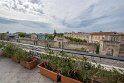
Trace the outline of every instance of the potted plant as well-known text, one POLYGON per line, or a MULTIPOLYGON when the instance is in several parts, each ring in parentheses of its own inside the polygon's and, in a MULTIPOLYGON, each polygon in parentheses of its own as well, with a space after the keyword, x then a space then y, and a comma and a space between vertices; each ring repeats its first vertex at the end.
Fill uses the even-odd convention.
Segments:
POLYGON ((61 83, 80 83, 82 82, 78 80, 79 75, 80 71, 73 68, 75 67, 77 67, 73 65, 74 62, 70 60, 67 60, 63 63, 61 64, 63 64, 61 70, 60 69, 61 73, 61 83), (65 64, 66 63, 68 64, 65 64))
POLYGON ((97 73, 98 68, 99 70, 99 66, 97 67, 94 66, 96 65, 92 65, 92 64, 88 62, 86 58, 81 59, 81 58, 74 56, 70 57, 70 56, 65 54, 65 53, 62 52, 60 55, 64 57, 60 59, 62 60, 61 61, 59 65, 60 65, 61 80, 62 83, 83 83, 81 82, 85 83, 89 83, 93 81, 91 79, 95 73, 97 73))
POLYGON ((121 75, 118 71, 114 70, 109 71, 104 69, 103 67, 99 65, 95 65, 90 62, 88 62, 86 58, 80 59, 82 58, 75 57, 71 57, 68 55, 67 55, 63 52, 62 52, 57 56, 56 57, 54 53, 53 55, 49 53, 50 54, 43 54, 41 57, 41 58, 43 62, 44 63, 42 63, 38 66, 40 69, 40 73, 45 76, 50 78, 55 81, 57 81, 59 76, 59 79, 61 75, 61 83, 83 83, 81 82, 86 83, 124 83, 124 73, 122 74, 121 75))
POLYGON ((11 58, 14 54, 16 47, 15 49, 15 45, 8 43, 6 43, 3 49, 3 54, 7 57, 11 58))
POLYGON ((3 48, 5 43, 1 41, 0 42, 0 55, 3 55, 3 48))
POLYGON ((57 63, 58 59, 57 61, 58 57, 57 57, 53 54, 51 54, 51 52, 48 54, 43 54, 42 53, 41 58, 43 61, 42 63, 38 65, 39 69, 40 69, 40 73, 45 76, 53 80, 54 81, 58 82, 59 80, 60 82, 60 76, 57 69, 57 65, 58 61, 57 63))
POLYGON ((1 42, 0 40, 0 50, 3 46, 4 48, 4 42, 1 42))
POLYGON ((22 49, 18 47, 17 46, 14 54, 12 57, 12 60, 18 63, 20 63, 21 57, 22 55, 23 57, 24 53, 22 49))
POLYGON ((76 66, 76 62, 77 63, 74 59, 73 61, 72 58, 70 56, 66 55, 62 52, 62 54, 59 54, 62 56, 59 64, 60 65, 59 68, 61 75, 61 83, 82 83, 82 82, 78 80, 78 79, 80 72, 78 69, 78 66, 76 66))
POLYGON ((24 67, 28 69, 34 69, 32 68, 36 67, 37 63, 37 58, 33 57, 32 57, 30 53, 25 51, 22 51, 22 55, 20 57, 20 64, 24 67))
POLYGON ((110 70, 106 70, 102 68, 103 69, 100 69, 97 73, 94 78, 94 82, 95 81, 102 83, 124 83, 124 71, 120 71, 122 72, 120 73, 115 69, 110 70))

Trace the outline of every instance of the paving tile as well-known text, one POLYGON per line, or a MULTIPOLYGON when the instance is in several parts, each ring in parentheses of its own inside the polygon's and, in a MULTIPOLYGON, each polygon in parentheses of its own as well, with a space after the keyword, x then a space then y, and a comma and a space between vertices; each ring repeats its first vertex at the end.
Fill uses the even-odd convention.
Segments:
POLYGON ((39 69, 37 67, 32 70, 29 70, 23 67, 19 64, 12 61, 11 59, 0 56, 0 83, 57 83, 55 82, 54 82, 48 78, 44 76, 43 76, 39 73, 39 69))

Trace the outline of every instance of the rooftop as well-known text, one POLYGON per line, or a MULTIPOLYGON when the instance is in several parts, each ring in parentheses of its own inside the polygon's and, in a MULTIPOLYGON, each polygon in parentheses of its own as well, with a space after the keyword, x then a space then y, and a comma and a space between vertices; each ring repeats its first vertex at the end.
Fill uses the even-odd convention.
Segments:
POLYGON ((52 81, 46 77, 41 75, 39 72, 38 68, 32 69, 34 70, 29 70, 25 68, 24 68, 19 64, 14 62, 10 59, 0 56, 0 83, 56 83, 52 81))
POLYGON ((115 32, 95 32, 91 33, 91 35, 112 35, 117 33, 115 32))

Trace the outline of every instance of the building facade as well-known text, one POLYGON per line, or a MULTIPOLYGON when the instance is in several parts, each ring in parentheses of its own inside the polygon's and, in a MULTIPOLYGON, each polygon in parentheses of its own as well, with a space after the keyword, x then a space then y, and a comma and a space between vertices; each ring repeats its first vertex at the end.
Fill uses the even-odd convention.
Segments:
POLYGON ((124 46, 123 48, 124 44, 124 38, 123 40, 124 36, 123 35, 116 32, 110 32, 106 34, 105 32, 106 35, 102 36, 105 37, 101 40, 98 40, 100 47, 100 54, 106 55, 117 56, 124 56, 124 46))
POLYGON ((117 32, 93 32, 95 33, 91 33, 89 38, 89 42, 92 43, 101 43, 99 42, 103 40, 110 41, 119 41, 119 36, 117 32))
POLYGON ((124 33, 119 33, 119 41, 122 43, 124 43, 124 33))
POLYGON ((36 33, 32 33, 31 36, 31 40, 37 40, 37 34, 36 33))
POLYGON ((37 33, 37 39, 40 40, 47 40, 48 35, 46 34, 39 33, 38 35, 37 33))
POLYGON ((123 48, 124 44, 119 43, 121 42, 113 41, 101 41, 100 44, 100 54, 104 55, 117 56, 115 57, 120 56, 124 56, 124 46, 123 48))
POLYGON ((83 39, 87 40, 88 43, 95 44, 99 45, 99 54, 105 55, 118 56, 124 56, 124 33, 110 32, 94 32, 90 33, 86 34, 88 33, 79 32, 77 33, 73 32, 71 33, 64 33, 64 36, 76 38, 82 39, 83 41, 83 39))

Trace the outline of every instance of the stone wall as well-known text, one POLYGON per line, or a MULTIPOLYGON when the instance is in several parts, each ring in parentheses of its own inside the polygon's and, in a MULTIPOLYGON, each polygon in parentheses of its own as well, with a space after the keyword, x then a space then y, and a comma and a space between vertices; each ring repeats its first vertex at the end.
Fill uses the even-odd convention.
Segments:
POLYGON ((20 40, 20 43, 30 44, 33 45, 34 43, 34 41, 30 40, 20 40))
POLYGON ((99 44, 101 44, 100 47, 100 54, 105 55, 118 56, 119 56, 120 48, 120 43, 118 42, 107 41, 103 41, 99 44))
POLYGON ((124 44, 120 44, 120 47, 119 56, 124 56, 124 44))
POLYGON ((86 49, 84 50, 91 53, 95 53, 96 49, 96 44, 92 44, 84 43, 85 44, 81 43, 78 43, 66 42, 61 43, 63 42, 54 42, 54 47, 62 48, 62 44, 64 49, 69 49, 76 50, 85 51, 82 49, 86 49))
MULTIPOLYGON (((86 43, 80 43, 68 42, 64 42, 50 41, 37 41, 37 45, 42 46, 47 46, 59 48, 68 49, 77 50, 84 51, 85 50, 87 52, 91 53, 95 53, 96 49, 96 44, 86 43)), ((20 40, 21 43, 32 44, 33 46, 34 42, 35 41, 30 40, 20 40)))
MULTIPOLYGON (((60 42, 54 41, 37 41, 37 45, 43 46, 47 46, 59 48, 68 49, 76 50, 83 51, 85 50, 87 52, 91 53, 95 53, 97 45, 92 43, 78 43, 70 42, 66 42, 58 41, 60 42), (83 47, 83 50, 82 49, 83 47)), ((104 55, 119 56, 124 56, 124 43, 123 45, 118 42, 103 41, 101 42, 100 43, 100 54, 104 55)), ((20 40, 21 43, 32 44, 34 44, 34 41, 30 40, 20 40)))

